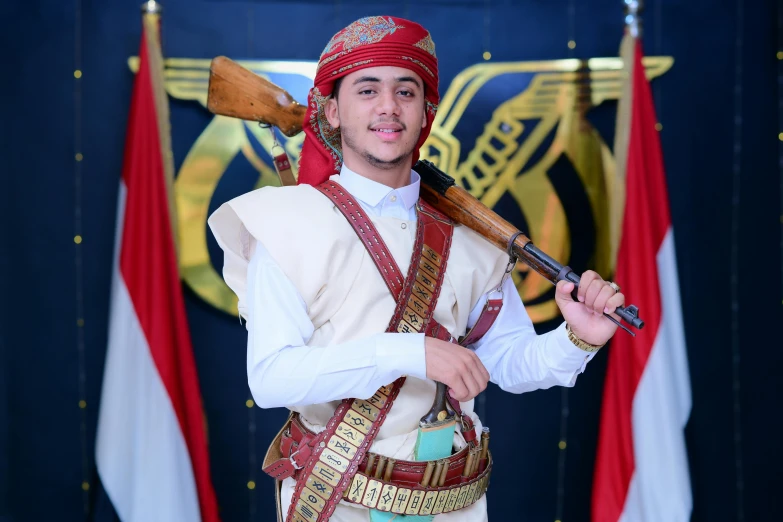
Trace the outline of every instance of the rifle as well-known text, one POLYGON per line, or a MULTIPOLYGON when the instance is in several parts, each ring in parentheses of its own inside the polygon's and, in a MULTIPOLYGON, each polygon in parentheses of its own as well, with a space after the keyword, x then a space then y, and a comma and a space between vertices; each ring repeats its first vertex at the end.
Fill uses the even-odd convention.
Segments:
MULTIPOLYGON (((539 249, 522 232, 456 184, 455 180, 426 160, 421 160, 412 168, 422 177, 421 197, 452 220, 473 230, 498 247, 508 252, 510 260, 520 259, 542 276, 554 284, 562 279, 576 284, 571 296, 575 299, 580 277, 570 267, 562 265, 539 249)), ((276 125, 288 138, 298 134, 302 129, 307 108, 294 100, 289 93, 224 56, 212 59, 210 70, 207 109, 215 114, 276 125)), ((644 323, 635 304, 616 308, 615 313, 633 327, 641 329, 644 323)), ((636 335, 612 316, 605 313, 606 317, 632 335, 636 335)))

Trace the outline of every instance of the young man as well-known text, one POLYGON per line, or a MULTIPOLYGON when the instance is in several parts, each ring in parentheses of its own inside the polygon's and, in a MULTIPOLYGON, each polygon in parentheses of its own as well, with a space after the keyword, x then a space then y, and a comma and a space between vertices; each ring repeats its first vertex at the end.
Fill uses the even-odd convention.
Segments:
POLYGON ((571 387, 597 349, 613 335, 617 327, 602 315, 625 303, 618 288, 591 271, 583 273, 577 301, 571 300, 572 283, 560 282, 555 299, 566 322, 548 334, 537 336, 511 279, 503 277, 508 255, 465 227, 451 225, 446 218, 419 201, 420 177, 411 169, 431 128, 438 102, 437 58, 429 32, 411 21, 390 17, 370 17, 356 21, 335 35, 324 50, 310 95, 297 187, 259 189, 226 203, 210 217, 209 224, 225 254, 224 279, 238 296, 240 313, 248 320, 248 385, 261 408, 288 407, 296 415, 271 447, 264 470, 282 480, 281 501, 286 520, 385 521, 379 510, 408 515, 436 515, 439 522, 487 520, 484 490, 492 462, 484 457, 480 465, 468 464, 469 449, 478 449, 474 430, 482 427, 473 410, 473 400, 491 380, 507 391, 518 393, 559 385, 571 387), (419 421, 432 407, 437 382, 447 384, 455 408, 463 419, 454 439, 454 458, 428 467, 414 464, 419 421), (477 324, 487 332, 464 347, 454 342, 477 324))

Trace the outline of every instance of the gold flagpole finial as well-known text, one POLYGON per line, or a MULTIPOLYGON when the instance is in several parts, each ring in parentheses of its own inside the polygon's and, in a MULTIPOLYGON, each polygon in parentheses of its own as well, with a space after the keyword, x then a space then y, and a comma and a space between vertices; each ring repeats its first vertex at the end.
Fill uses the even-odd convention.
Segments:
POLYGON ((149 0, 141 5, 141 9, 144 14, 160 14, 162 10, 162 5, 155 0, 149 0))
POLYGON ((625 5, 625 24, 629 31, 630 35, 634 38, 638 38, 641 36, 642 28, 642 22, 640 14, 643 9, 643 0, 623 0, 625 5))

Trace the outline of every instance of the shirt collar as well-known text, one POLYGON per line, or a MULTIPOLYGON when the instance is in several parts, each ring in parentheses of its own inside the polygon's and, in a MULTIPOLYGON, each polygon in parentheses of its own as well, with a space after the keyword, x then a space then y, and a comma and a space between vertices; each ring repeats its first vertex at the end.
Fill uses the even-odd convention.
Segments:
POLYGON ((343 164, 340 172, 339 181, 342 186, 354 197, 372 207, 376 206, 384 200, 388 194, 396 190, 404 205, 409 210, 415 205, 419 198, 420 186, 420 177, 415 171, 411 170, 411 183, 398 189, 394 189, 388 186, 365 177, 353 171, 343 164))

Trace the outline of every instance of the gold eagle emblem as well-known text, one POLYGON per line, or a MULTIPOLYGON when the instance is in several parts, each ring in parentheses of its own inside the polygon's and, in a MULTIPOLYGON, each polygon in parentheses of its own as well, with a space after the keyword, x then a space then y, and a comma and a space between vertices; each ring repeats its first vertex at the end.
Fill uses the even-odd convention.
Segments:
MULTIPOLYGON (((620 57, 476 64, 458 73, 442 97, 432 131, 422 150, 422 158, 430 160, 480 200, 520 228, 545 252, 576 269, 592 268, 606 276, 613 270, 609 244, 607 184, 614 176, 614 155, 587 113, 605 101, 620 99, 625 72, 620 57)), ((183 279, 203 300, 231 314, 236 314, 237 300, 213 265, 208 248, 206 220, 209 212, 221 203, 212 200, 225 173, 246 190, 279 183, 271 159, 276 140, 286 149, 295 171, 304 133, 289 139, 252 123, 207 113, 206 102, 210 59, 169 58, 165 60, 165 89, 173 99, 198 102, 211 120, 192 144, 176 175, 175 194, 179 230, 181 271, 183 279)), ((303 101, 316 73, 316 62, 238 61, 242 65, 285 89, 303 101)), ((533 321, 539 323, 557 316, 552 285, 520 263, 512 275, 533 321)), ((643 62, 648 80, 664 74, 674 63, 671 57, 646 57, 643 62)), ((175 105, 171 110, 173 142, 178 138, 177 112, 188 109, 175 105)), ((614 112, 604 111, 604 120, 614 124, 614 112)), ((138 58, 131 57, 128 64, 134 72, 138 67, 138 58)))

